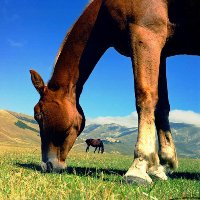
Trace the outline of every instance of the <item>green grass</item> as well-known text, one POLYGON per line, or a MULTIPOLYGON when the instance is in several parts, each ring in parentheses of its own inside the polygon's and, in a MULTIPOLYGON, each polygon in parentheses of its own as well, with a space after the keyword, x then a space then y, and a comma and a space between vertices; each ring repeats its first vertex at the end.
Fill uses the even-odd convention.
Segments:
POLYGON ((0 158, 0 199, 6 200, 9 199, 14 200, 33 199, 38 200, 51 199, 59 200, 57 199, 98 200, 133 199, 163 199, 198 199, 200 196, 200 160, 194 159, 180 159, 178 171, 171 174, 168 181, 161 181, 155 180, 152 185, 145 186, 135 185, 137 184, 129 185, 123 182, 123 175, 132 163, 132 157, 120 155, 108 154, 94 154, 91 152, 87 154, 85 153, 77 153, 74 151, 69 155, 68 162, 69 169, 65 172, 61 174, 57 173, 41 173, 39 165, 40 165, 40 152, 38 148, 29 149, 27 148, 19 148, 1 147, 0 158))

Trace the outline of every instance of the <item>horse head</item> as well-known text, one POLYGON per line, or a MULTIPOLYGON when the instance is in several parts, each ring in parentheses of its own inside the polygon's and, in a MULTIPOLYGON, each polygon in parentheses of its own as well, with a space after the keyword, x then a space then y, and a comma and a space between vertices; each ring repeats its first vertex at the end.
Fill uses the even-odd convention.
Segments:
POLYGON ((89 145, 90 145, 93 139, 89 138, 90 139, 86 139, 85 142, 89 145))
POLYGON ((52 89, 45 85, 43 80, 39 74, 36 71, 30 70, 32 82, 34 86, 40 95, 39 102, 35 105, 34 110, 34 119, 38 122, 40 130, 41 143, 42 159, 42 169, 45 171, 50 171, 54 170, 56 171, 65 169, 66 165, 65 160, 68 153, 81 131, 82 121, 82 115, 77 111, 76 104, 70 99, 63 88, 52 89))

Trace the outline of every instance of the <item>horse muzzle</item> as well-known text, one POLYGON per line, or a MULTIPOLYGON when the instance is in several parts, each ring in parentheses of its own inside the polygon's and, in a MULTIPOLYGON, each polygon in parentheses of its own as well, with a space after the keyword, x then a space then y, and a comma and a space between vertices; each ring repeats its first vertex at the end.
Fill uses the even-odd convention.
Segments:
POLYGON ((41 168, 43 172, 51 173, 52 172, 61 172, 65 170, 67 166, 65 162, 59 162, 58 160, 54 159, 50 160, 49 160, 45 163, 46 162, 41 162, 41 168))

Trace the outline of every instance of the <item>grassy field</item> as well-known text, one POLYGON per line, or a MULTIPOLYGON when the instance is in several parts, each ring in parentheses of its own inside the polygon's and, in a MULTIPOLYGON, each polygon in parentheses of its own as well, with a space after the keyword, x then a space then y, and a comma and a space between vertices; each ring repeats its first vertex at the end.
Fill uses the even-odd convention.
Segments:
POLYGON ((105 153, 100 155, 91 153, 77 153, 73 151, 69 154, 68 165, 69 167, 67 171, 61 174, 55 173, 50 174, 40 172, 40 152, 38 147, 32 148, 21 148, 1 147, 0 158, 0 199, 7 200, 7 199, 14 200, 33 199, 38 200, 51 199, 56 200, 60 199, 81 200, 83 199, 88 200, 125 199, 129 200, 139 199, 137 200, 146 199, 200 199, 200 160, 194 159, 180 159, 180 166, 178 170, 172 174, 170 176, 169 180, 164 182, 155 180, 153 184, 148 186, 130 185, 123 182, 123 175, 131 164, 132 160, 132 157, 105 153))

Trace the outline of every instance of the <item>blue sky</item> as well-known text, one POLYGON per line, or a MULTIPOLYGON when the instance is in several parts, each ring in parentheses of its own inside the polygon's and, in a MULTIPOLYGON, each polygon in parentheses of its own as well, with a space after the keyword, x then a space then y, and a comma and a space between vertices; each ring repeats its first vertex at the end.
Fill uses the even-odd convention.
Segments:
MULTIPOLYGON (((63 0, 55 1, 51 0, 47 1, 33 0, 0 0, 0 97, 0 108, 33 115, 33 106, 38 102, 39 97, 30 80, 29 69, 35 69, 40 73, 46 82, 50 79, 55 58, 61 43, 66 33, 81 13, 84 8, 87 4, 89 0, 77 0, 73 1, 67 0, 63 0)), ((135 111, 135 105, 133 79, 130 59, 122 56, 112 49, 109 49, 105 54, 97 65, 94 71, 85 85, 81 98, 81 104, 87 117, 92 118, 99 116, 126 116, 135 111)), ((172 110, 189 110, 200 113, 200 58, 193 56, 179 56, 168 59, 168 66, 167 70, 168 78, 170 104, 172 110)))

